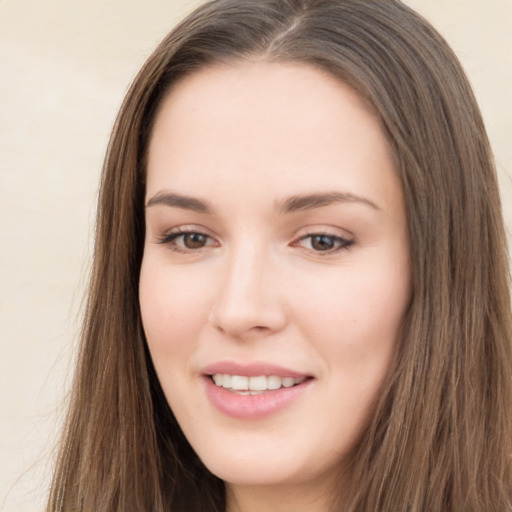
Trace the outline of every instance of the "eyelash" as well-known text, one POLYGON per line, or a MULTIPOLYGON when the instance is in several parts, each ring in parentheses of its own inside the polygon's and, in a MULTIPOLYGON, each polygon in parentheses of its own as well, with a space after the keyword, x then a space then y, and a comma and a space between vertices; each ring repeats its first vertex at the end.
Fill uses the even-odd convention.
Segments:
MULTIPOLYGON (((189 253, 198 252, 208 246, 215 245, 207 242, 214 240, 211 236, 199 230, 185 229, 179 229, 179 230, 166 234, 159 239, 158 243, 166 245, 173 251, 179 253, 189 253), (177 240, 182 237, 184 239, 187 235, 204 237, 207 241, 199 247, 193 248, 188 248, 182 245, 177 245, 177 240)), ((322 238, 326 239, 335 247, 325 250, 318 250, 311 247, 306 249, 318 255, 328 255, 336 253, 342 250, 349 250, 355 241, 350 239, 328 233, 322 232, 313 232, 302 236, 290 245, 294 247, 300 247, 304 241, 309 239, 311 244, 315 238, 319 239, 322 238)))
POLYGON ((328 255, 336 253, 343 250, 348 250, 354 244, 354 240, 331 234, 332 233, 318 232, 313 232, 302 236, 295 242, 292 243, 292 246, 300 246, 302 242, 309 239, 312 245, 314 238, 321 239, 319 238, 327 239, 331 242, 334 247, 326 250, 317 250, 311 247, 307 249, 319 255, 328 255))
POLYGON ((163 245, 168 245, 171 250, 175 252, 181 253, 185 253, 196 252, 211 244, 206 243, 202 246, 197 248, 188 248, 184 246, 176 244, 176 242, 181 236, 183 239, 188 235, 198 235, 208 240, 213 240, 213 238, 208 234, 198 230, 188 229, 179 229, 170 233, 166 234, 160 238, 159 243, 163 245))

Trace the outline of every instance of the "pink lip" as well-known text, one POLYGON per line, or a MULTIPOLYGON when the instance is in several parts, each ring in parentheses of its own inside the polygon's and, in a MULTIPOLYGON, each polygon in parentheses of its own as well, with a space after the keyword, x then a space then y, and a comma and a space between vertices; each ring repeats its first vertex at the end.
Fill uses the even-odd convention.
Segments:
POLYGON ((254 363, 243 365, 229 361, 224 361, 210 365, 203 369, 205 389, 206 394, 212 405, 222 413, 237 419, 250 420, 255 420, 264 418, 281 411, 300 399, 313 383, 314 379, 308 378, 299 384, 292 387, 268 391, 255 395, 242 395, 219 386, 214 383, 210 376, 214 374, 226 374, 246 376, 260 376, 260 375, 298 378, 311 376, 272 364, 262 363, 254 363))
POLYGON ((241 364, 231 361, 220 361, 207 366, 201 372, 206 375, 223 374, 227 374, 245 376, 277 376, 283 378, 288 377, 297 378, 306 377, 309 375, 269 363, 261 362, 256 362, 248 364, 241 364))

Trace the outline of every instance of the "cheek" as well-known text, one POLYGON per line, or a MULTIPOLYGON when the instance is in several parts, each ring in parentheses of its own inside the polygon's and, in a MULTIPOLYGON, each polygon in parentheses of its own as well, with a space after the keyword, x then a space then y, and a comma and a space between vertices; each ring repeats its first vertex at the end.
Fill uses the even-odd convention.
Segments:
POLYGON ((364 268, 348 267, 336 273, 328 280, 311 280, 302 287, 307 293, 295 295, 295 309, 301 311, 301 324, 309 339, 314 340, 318 350, 322 352, 327 360, 338 362, 348 376, 360 373, 361 379, 366 373, 371 380, 374 374, 385 372, 392 356, 409 297, 409 284, 407 264, 387 265, 364 265, 364 268))
POLYGON ((198 280, 190 281, 185 272, 171 272, 165 266, 149 257, 143 260, 139 286, 139 297, 143 327, 155 367, 161 366, 165 361, 179 361, 181 355, 185 356, 193 350, 194 346, 193 340, 198 338, 198 333, 204 325, 207 314, 205 303, 205 290, 198 287, 202 281, 198 280))
POLYGON ((309 319, 318 324, 318 329, 326 329, 330 326, 341 333, 352 328, 370 329, 377 326, 388 327, 393 330, 400 322, 408 296, 408 289, 403 276, 396 276, 396 280, 389 276, 380 274, 375 271, 369 271, 364 275, 354 276, 354 275, 335 277, 325 287, 317 282, 310 283, 302 288, 306 293, 296 299, 303 304, 299 307, 309 319))

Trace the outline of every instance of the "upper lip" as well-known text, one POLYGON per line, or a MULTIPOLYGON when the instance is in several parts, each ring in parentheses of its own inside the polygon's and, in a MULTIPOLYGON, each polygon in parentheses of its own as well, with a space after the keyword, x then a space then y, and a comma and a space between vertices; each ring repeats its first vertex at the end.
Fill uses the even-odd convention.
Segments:
POLYGON ((207 366, 201 371, 206 375, 225 374, 236 375, 249 377, 254 376, 277 376, 282 378, 289 377, 295 378, 308 377, 312 375, 267 362, 253 362, 245 364, 239 363, 232 361, 218 361, 207 366))

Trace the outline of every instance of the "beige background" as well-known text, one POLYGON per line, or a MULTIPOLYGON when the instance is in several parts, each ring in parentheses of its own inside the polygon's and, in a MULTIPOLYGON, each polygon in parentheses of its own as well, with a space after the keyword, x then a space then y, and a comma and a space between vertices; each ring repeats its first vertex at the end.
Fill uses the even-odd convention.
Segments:
MULTIPOLYGON (((71 361, 79 324, 79 314, 88 267, 99 171, 113 118, 132 77, 159 40, 177 20, 199 2, 192 0, 143 1, 85 0, 40 1, 0 0, 0 310, 1 314, 0 357, 0 510, 7 512, 41 511, 47 487, 49 462, 67 382, 71 372, 71 361)), ((460 57, 472 81, 485 118, 498 162, 507 225, 512 228, 512 35, 512 0, 408 0, 443 33, 460 57)))

